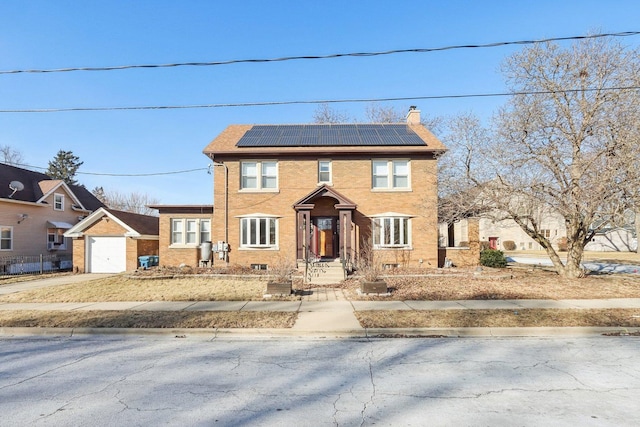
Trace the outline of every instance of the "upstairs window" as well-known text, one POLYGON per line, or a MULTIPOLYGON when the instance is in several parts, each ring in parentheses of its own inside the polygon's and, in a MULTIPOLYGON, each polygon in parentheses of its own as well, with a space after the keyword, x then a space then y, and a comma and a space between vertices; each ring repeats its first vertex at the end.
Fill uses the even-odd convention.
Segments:
POLYGON ((394 189, 410 189, 409 160, 374 160, 372 163, 372 188, 385 190, 394 189))
POLYGON ((64 209, 64 195, 62 194, 55 193, 54 196, 54 210, 59 211, 63 211, 64 209))
POLYGON ((257 161, 253 162, 242 162, 241 167, 241 189, 266 190, 277 189, 278 174, 277 173, 277 162, 273 161, 257 161))
POLYGON ((318 183, 332 183, 331 165, 331 161, 327 160, 319 160, 318 163, 318 183))

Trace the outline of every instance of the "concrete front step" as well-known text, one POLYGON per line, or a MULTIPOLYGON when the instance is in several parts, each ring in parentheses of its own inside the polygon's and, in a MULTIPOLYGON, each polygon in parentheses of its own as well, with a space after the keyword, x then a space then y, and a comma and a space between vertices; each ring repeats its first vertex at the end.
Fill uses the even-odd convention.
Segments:
MULTIPOLYGON (((307 269, 305 279, 305 283, 317 284, 322 285, 339 283, 343 281, 345 277, 342 265, 339 261, 320 261, 318 262, 310 263, 307 269)), ((303 264, 300 269, 304 274, 305 268, 303 264)))

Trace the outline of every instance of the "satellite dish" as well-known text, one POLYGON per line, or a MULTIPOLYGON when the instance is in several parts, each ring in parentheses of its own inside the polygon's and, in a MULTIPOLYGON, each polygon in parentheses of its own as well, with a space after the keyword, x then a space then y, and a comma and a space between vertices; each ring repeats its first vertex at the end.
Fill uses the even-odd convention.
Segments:
POLYGON ((9 185, 9 188, 13 191, 9 196, 10 199, 17 191, 21 191, 24 189, 24 185, 22 182, 18 181, 11 181, 9 185))

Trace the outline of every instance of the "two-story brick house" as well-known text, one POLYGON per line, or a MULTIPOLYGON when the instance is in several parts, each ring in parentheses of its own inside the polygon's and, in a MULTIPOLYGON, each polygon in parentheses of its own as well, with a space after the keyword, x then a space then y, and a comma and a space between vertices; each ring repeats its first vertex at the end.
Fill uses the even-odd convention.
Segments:
POLYGON ((420 111, 412 107, 407 117, 407 123, 389 124, 230 125, 202 151, 214 162, 214 203, 212 241, 226 241, 229 245, 227 263, 260 266, 274 264, 278 259, 302 260, 308 257, 327 259, 355 259, 364 245, 370 243, 383 258, 383 263, 413 266, 437 266, 438 254, 437 210, 437 155, 445 150, 444 145, 420 123, 420 111))

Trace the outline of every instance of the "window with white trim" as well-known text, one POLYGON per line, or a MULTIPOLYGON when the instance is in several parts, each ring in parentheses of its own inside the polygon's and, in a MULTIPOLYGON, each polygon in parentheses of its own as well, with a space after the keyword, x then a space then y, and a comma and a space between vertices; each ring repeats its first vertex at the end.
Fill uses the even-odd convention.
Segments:
POLYGON ((211 223, 210 219, 194 218, 175 218, 170 220, 171 234, 171 245, 179 245, 198 246, 203 242, 210 241, 211 237, 211 223))
POLYGON ((272 217, 248 217, 240 219, 241 223, 240 247, 259 247, 263 248, 270 247, 275 247, 277 244, 277 219, 272 217))
POLYGON ((7 226, 0 226, 0 251, 11 251, 13 248, 13 227, 7 226))
POLYGON ((67 250, 66 240, 64 236, 65 229, 57 228, 47 228, 47 248, 50 250, 67 250))
POLYGON ((241 162, 241 189, 268 190, 277 189, 278 183, 278 178, 277 161, 250 161, 250 162, 241 162))
POLYGON ((372 219, 372 230, 374 247, 382 248, 384 247, 407 248, 411 246, 411 240, 410 219, 406 217, 381 217, 372 219))
POLYGON ((64 209, 64 194, 54 193, 54 210, 59 211, 63 211, 64 209))
POLYGON ((331 165, 332 165, 330 160, 318 160, 318 183, 332 183, 332 170, 331 165))
POLYGON ((409 160, 372 160, 372 189, 410 189, 410 169, 409 160))

